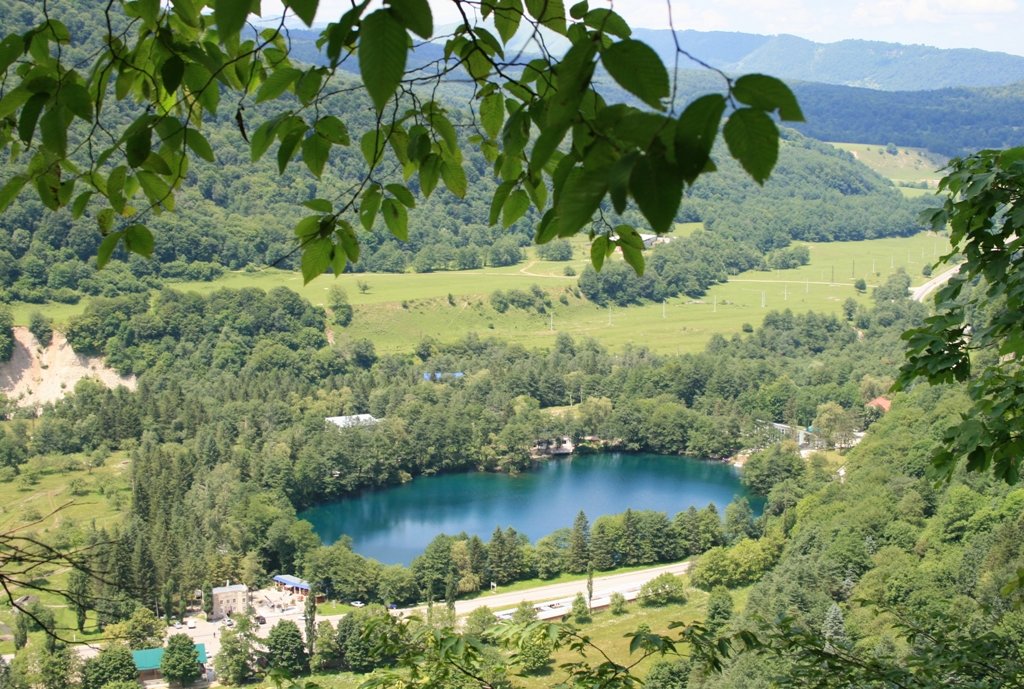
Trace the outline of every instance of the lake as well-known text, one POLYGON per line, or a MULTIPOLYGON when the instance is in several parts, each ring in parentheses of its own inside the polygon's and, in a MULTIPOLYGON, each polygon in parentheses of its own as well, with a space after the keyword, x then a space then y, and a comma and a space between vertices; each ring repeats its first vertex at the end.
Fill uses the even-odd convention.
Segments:
POLYGON ((736 496, 749 496, 757 514, 764 500, 754 499, 740 483, 737 469, 724 463, 680 457, 645 454, 602 453, 547 461, 520 475, 478 472, 419 477, 408 483, 313 507, 298 516, 311 522, 321 540, 329 545, 345 534, 352 538, 354 551, 384 563, 409 564, 437 534, 474 533, 487 542, 496 526, 512 526, 533 542, 559 528, 570 527, 579 510, 584 510, 591 521, 601 515, 646 509, 666 512, 670 516, 693 505, 699 509, 713 502, 721 512, 736 496))

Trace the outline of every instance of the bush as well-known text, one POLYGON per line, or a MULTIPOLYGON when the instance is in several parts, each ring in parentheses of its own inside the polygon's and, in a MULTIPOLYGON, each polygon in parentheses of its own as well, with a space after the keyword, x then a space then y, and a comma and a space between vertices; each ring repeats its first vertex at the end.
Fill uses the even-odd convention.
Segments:
POLYGON ((684 583, 676 575, 666 572, 645 583, 641 588, 638 597, 640 604, 649 607, 660 607, 671 604, 685 604, 687 600, 684 583))
POLYGON ((29 330, 35 337, 43 347, 48 347, 52 340, 53 330, 52 321, 40 312, 35 311, 30 315, 29 326, 29 330))
POLYGON ((582 593, 577 593, 572 604, 572 613, 574 620, 577 624, 585 624, 591 622, 591 613, 586 599, 582 593))
POLYGON ((621 615, 626 613, 627 609, 627 602, 623 594, 616 592, 611 595, 609 609, 613 615, 621 615))
POLYGON ((570 261, 573 257, 573 250, 571 245, 566 239, 558 239, 538 246, 537 251, 539 258, 548 261, 570 261))

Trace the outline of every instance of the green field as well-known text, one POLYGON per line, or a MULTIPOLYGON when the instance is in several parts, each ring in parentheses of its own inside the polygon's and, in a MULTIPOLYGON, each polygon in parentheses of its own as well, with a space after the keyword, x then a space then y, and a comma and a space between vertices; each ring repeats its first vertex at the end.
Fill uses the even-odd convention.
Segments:
MULTIPOLYGON (((574 261, 563 263, 530 259, 518 266, 454 272, 321 276, 305 286, 297 273, 273 269, 230 273, 213 282, 188 282, 171 285, 176 289, 206 293, 223 288, 257 287, 264 290, 283 285, 322 306, 332 285, 343 286, 355 308, 355 318, 348 328, 334 328, 337 345, 359 338, 371 338, 380 353, 408 352, 426 336, 448 343, 473 332, 531 346, 547 347, 561 331, 576 337, 591 337, 617 350, 631 343, 667 353, 700 351, 715 333, 728 335, 739 332, 744 324, 758 325, 768 311, 788 308, 798 312, 815 311, 838 313, 847 297, 866 303, 870 296, 857 294, 852 286, 855 278, 864 278, 869 286, 879 283, 896 268, 905 268, 916 284, 923 283, 922 266, 934 263, 947 247, 945 238, 928 232, 911 237, 840 243, 811 243, 811 264, 793 270, 747 272, 713 288, 699 301, 679 296, 662 304, 601 308, 576 295, 577 277, 564 275, 567 265, 580 274, 587 264, 584 252, 578 249, 574 261), (494 290, 526 289, 535 283, 550 294, 553 306, 545 315, 512 308, 502 314, 490 307, 489 296, 494 290)), ((59 323, 85 307, 85 301, 78 305, 14 305, 15 322, 26 323, 30 311, 43 309, 59 323)), ((680 232, 693 231, 688 225, 680 232)))
MULTIPOLYGON (((80 455, 32 459, 22 467, 18 478, 6 477, 0 483, 0 529, 8 533, 15 531, 24 536, 39 535, 47 542, 63 548, 73 548, 82 544, 83 528, 94 524, 99 528, 112 525, 120 516, 119 509, 130 501, 130 492, 126 477, 127 457, 124 452, 113 453, 100 467, 90 467, 87 456, 80 455), (77 495, 72 494, 72 487, 76 488, 77 495)), ((27 594, 38 595, 41 602, 54 613, 60 633, 68 638, 85 639, 98 636, 88 621, 85 635, 73 630, 75 616, 61 596, 22 589, 11 589, 14 598, 27 594)), ((66 583, 67 571, 59 568, 36 570, 35 584, 60 590, 66 583)), ((10 628, 13 623, 11 608, 0 605, 0 623, 10 628)), ((14 649, 12 640, 4 639, 0 641, 0 653, 12 653, 14 649)))
POLYGON ((835 147, 852 153, 858 160, 885 177, 897 182, 929 182, 932 187, 941 176, 940 170, 949 162, 945 157, 933 153, 925 149, 898 147, 895 155, 888 153, 885 145, 854 144, 848 143, 831 143, 835 147))
MULTIPOLYGON (((403 307, 401 302, 367 304, 349 290, 357 310, 351 327, 335 331, 339 344, 350 338, 368 337, 384 352, 407 351, 426 336, 449 342, 469 332, 499 337, 529 346, 548 346, 560 331, 579 337, 591 337, 616 350, 628 344, 647 346, 664 353, 700 351, 715 333, 730 335, 741 331, 743 323, 758 325, 767 311, 788 308, 798 312, 815 311, 838 313, 847 297, 866 303, 870 296, 858 294, 852 287, 855 280, 863 277, 870 287, 879 283, 894 270, 904 267, 917 285, 924 281, 922 267, 935 261, 947 246, 945 238, 923 233, 914 237, 846 243, 811 244, 811 264, 797 269, 771 272, 752 271, 737 276, 727 283, 713 287, 703 299, 693 300, 683 297, 667 300, 665 304, 603 308, 564 292, 576 281, 561 282, 559 264, 537 262, 528 271, 537 275, 549 270, 550 278, 537 277, 526 282, 554 290, 553 310, 545 315, 513 309, 499 315, 487 304, 489 290, 505 287, 507 276, 495 284, 477 285, 478 293, 458 293, 454 307, 444 298, 409 300, 403 307), (556 297, 565 295, 569 305, 561 304, 556 297)), ((394 276, 408 279, 408 285, 442 279, 442 274, 394 276)), ((352 276, 342 276, 338 281, 353 280, 352 276)))

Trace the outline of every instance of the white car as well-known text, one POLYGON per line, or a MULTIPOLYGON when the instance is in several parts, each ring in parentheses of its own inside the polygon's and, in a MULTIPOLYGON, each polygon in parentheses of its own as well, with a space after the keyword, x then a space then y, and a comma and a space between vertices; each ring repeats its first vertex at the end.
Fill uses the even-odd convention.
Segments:
POLYGON ((364 602, 358 600, 350 601, 350 605, 353 607, 360 608, 365 606, 364 602))
POLYGON ((189 619, 187 623, 187 628, 190 629, 195 629, 196 627, 196 621, 193 619, 189 619))

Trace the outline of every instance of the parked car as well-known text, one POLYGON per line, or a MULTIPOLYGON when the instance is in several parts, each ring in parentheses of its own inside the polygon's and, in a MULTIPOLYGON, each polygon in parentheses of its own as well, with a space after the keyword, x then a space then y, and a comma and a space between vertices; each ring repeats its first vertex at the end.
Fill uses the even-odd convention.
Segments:
POLYGON ((350 605, 353 607, 360 608, 366 606, 363 602, 358 600, 350 601, 350 605))
POLYGON ((195 629, 196 627, 196 621, 193 619, 189 619, 187 622, 187 628, 190 629, 195 629))
POLYGON ((265 616, 261 615, 256 615, 255 620, 257 625, 262 625, 266 624, 266 620, 265 616))
POLYGON ((181 621, 180 620, 176 620, 172 626, 176 629, 181 629, 183 625, 181 621))

